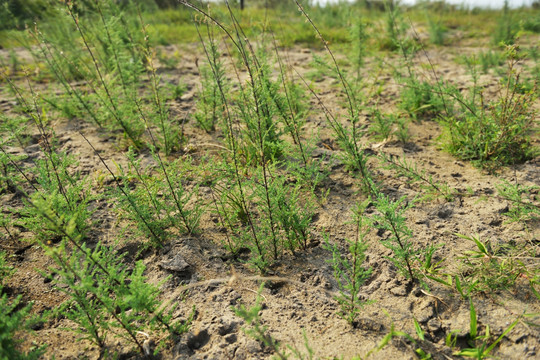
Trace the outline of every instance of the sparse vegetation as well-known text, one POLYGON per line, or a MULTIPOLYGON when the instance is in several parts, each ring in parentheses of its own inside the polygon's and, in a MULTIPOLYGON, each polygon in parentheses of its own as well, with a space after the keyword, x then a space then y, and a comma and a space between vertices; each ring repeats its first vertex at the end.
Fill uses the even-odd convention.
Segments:
POLYGON ((519 92, 519 71, 516 67, 518 63, 518 48, 510 45, 507 49, 507 77, 499 92, 499 97, 491 102, 486 102, 482 93, 476 84, 472 88, 469 97, 465 98, 457 94, 453 96, 461 108, 461 114, 444 118, 443 123, 446 129, 446 145, 449 151, 458 157, 465 160, 471 160, 482 167, 494 169, 504 165, 509 165, 523 162, 533 157, 535 152, 530 140, 531 131, 535 132, 535 110, 531 107, 535 97, 535 90, 524 93, 519 92))
POLYGON ((386 358, 445 356, 527 358, 537 346, 529 326, 537 326, 540 284, 538 234, 539 204, 537 176, 538 148, 538 9, 466 10, 439 3, 406 7, 394 2, 370 2, 321 6, 299 2, 248 2, 242 11, 237 3, 209 4, 162 0, 128 1, 106 0, 63 1, 41 0, 0 2, 0 327, 0 358, 76 357, 127 358, 158 356, 163 359, 196 354, 213 357, 364 358, 387 351, 386 358), (479 322, 479 304, 502 316, 491 328, 479 322), (456 335, 453 319, 465 310, 471 322, 468 334, 456 335), (329 328, 331 344, 344 343, 346 347, 319 346, 329 328), (524 336, 518 341, 508 336, 517 327, 524 336), (258 292, 250 288, 252 280, 262 284, 258 292), (237 330, 242 320, 248 339, 237 330), (502 297, 510 290, 512 302, 502 297))
POLYGON ((353 214, 354 222, 356 228, 356 238, 352 240, 348 240, 348 257, 342 256, 336 245, 330 246, 327 241, 326 248, 332 252, 332 259, 329 261, 332 265, 335 280, 336 280, 340 294, 336 299, 340 305, 341 311, 340 315, 344 317, 350 324, 354 323, 363 306, 370 301, 367 299, 362 299, 360 292, 361 287, 371 274, 372 269, 364 267, 363 263, 366 257, 365 252, 368 247, 365 239, 370 230, 370 222, 364 215, 366 203, 358 205, 353 214))

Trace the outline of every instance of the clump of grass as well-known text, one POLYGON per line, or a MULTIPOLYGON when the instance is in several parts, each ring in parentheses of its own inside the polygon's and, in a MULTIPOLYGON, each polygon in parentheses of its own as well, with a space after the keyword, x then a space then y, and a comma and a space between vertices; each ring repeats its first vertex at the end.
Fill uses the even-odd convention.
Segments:
MULTIPOLYGON (((482 242, 478 236, 465 236, 460 234, 455 235, 475 243, 476 249, 465 252, 462 257, 462 263, 463 269, 460 284, 461 288, 465 287, 468 294, 480 292, 489 293, 506 289, 513 287, 522 276, 529 279, 532 291, 536 294, 534 279, 538 279, 538 272, 534 257, 522 256, 527 254, 527 249, 520 249, 517 245, 499 243, 494 245, 492 242, 482 242)), ((460 292, 464 293, 461 289, 460 292)))
POLYGON ((414 119, 425 117, 434 117, 446 110, 446 104, 442 97, 441 90, 442 84, 437 84, 433 85, 426 81, 420 81, 413 73, 413 75, 405 79, 402 90, 400 95, 401 99, 399 106, 402 109, 414 119))
POLYGON ((508 65, 508 76, 498 99, 490 102, 485 107, 482 93, 478 94, 476 86, 472 89, 471 97, 468 101, 458 96, 454 97, 462 109, 461 115, 449 116, 442 120, 445 129, 444 142, 448 151, 463 160, 470 160, 482 167, 493 170, 500 166, 516 164, 528 160, 536 153, 531 143, 530 136, 535 131, 535 112, 531 105, 535 98, 535 92, 531 91, 524 94, 520 93, 518 84, 520 75, 516 67, 518 60, 516 47, 512 46, 507 49, 508 65))

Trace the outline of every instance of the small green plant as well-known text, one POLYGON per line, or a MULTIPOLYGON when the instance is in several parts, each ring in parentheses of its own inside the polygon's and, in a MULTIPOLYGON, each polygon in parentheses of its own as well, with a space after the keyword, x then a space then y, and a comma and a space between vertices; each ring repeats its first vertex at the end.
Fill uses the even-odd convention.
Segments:
POLYGON ((338 285, 339 295, 335 297, 341 308, 340 315, 347 320, 349 324, 353 324, 361 310, 363 306, 370 302, 359 297, 360 288, 365 281, 369 278, 372 270, 363 266, 366 257, 365 252, 369 246, 364 239, 371 229, 371 225, 369 218, 365 217, 364 213, 367 202, 358 205, 353 214, 354 222, 356 226, 356 236, 354 240, 347 240, 349 253, 346 257, 341 254, 336 244, 330 245, 326 238, 326 249, 332 252, 332 259, 329 261, 333 267, 334 277, 338 285))
POLYGON ((448 29, 442 24, 440 20, 436 21, 431 17, 433 16, 427 15, 430 43, 441 46, 444 45, 445 36, 448 29))
POLYGON ((452 188, 446 183, 442 183, 435 180, 425 170, 419 169, 416 163, 407 160, 404 156, 398 157, 380 152, 380 158, 385 164, 386 162, 388 168, 396 171, 398 175, 403 176, 408 179, 408 184, 414 184, 419 183, 423 193, 426 194, 418 201, 429 199, 433 197, 442 197, 448 201, 452 200, 456 194, 456 190, 452 188))
POLYGON ((342 159, 349 169, 353 171, 359 171, 365 192, 373 195, 376 191, 376 186, 367 165, 368 157, 362 148, 360 141, 359 125, 360 111, 361 107, 351 86, 347 80, 327 42, 320 31, 302 5, 296 0, 295 1, 296 5, 304 17, 309 23, 321 41, 333 64, 332 69, 340 81, 345 98, 348 114, 345 125, 326 107, 320 98, 308 84, 302 79, 319 104, 323 111, 328 123, 332 129, 337 142, 343 151, 342 159))
POLYGON ((540 204, 537 204, 540 200, 538 196, 533 194, 533 190, 538 194, 539 186, 523 186, 517 183, 515 184, 505 181, 496 187, 500 197, 511 202, 511 206, 508 211, 503 214, 508 217, 509 217, 511 221, 524 221, 538 219, 540 216, 540 204))
POLYGON ((353 84, 353 88, 355 91, 359 91, 362 80, 361 71, 365 63, 365 59, 367 51, 367 43, 369 39, 369 35, 367 31, 368 25, 364 19, 359 18, 352 25, 349 32, 349 36, 352 48, 350 60, 353 66, 353 70, 355 74, 355 79, 353 84))
POLYGON ((182 175, 186 173, 189 164, 181 159, 166 164, 155 152, 154 159, 163 172, 157 173, 143 168, 134 151, 130 149, 126 155, 129 162, 129 168, 125 172, 120 166, 121 180, 113 175, 117 182, 118 187, 114 190, 114 195, 119 201, 118 210, 126 214, 136 225, 140 234, 151 239, 150 244, 157 247, 161 246, 167 238, 170 228, 174 227, 181 233, 193 234, 197 231, 199 219, 203 210, 197 198, 198 190, 197 185, 187 191, 182 175))
POLYGON ((268 167, 268 171, 273 174, 272 182, 265 184, 263 168, 259 167, 250 173, 250 179, 243 179, 241 184, 235 183, 235 173, 230 164, 221 164, 230 177, 224 177, 216 182, 214 186, 215 196, 213 201, 215 209, 222 223, 228 230, 228 236, 226 246, 233 254, 241 247, 248 247, 251 251, 249 262, 256 268, 264 272, 273 261, 278 259, 287 251, 294 253, 300 249, 306 249, 310 236, 310 230, 314 204, 312 194, 304 190, 298 185, 287 183, 287 176, 283 174, 273 165, 268 167))
MULTIPOLYGON (((227 141, 226 145, 230 151, 221 165, 217 167, 222 175, 211 181, 215 195, 212 201, 221 222, 228 229, 226 247, 234 253, 243 246, 251 250, 249 262, 257 269, 264 272, 271 263, 281 257, 285 251, 294 252, 299 249, 305 249, 310 235, 309 229, 312 217, 311 192, 318 177, 316 169, 318 163, 308 158, 309 152, 301 136, 301 128, 305 118, 307 106, 302 91, 292 80, 274 44, 279 75, 277 81, 272 77, 273 57, 267 46, 268 37, 263 37, 263 44, 255 48, 246 37, 231 33, 211 14, 191 4, 183 3, 201 14, 209 21, 214 23, 225 33, 227 42, 232 43, 234 52, 239 56, 239 63, 247 72, 247 80, 241 80, 237 63, 232 64, 237 74, 238 83, 235 90, 227 85, 217 57, 217 50, 212 33, 208 31, 209 42, 200 37, 212 78, 208 80, 212 93, 210 98, 219 100, 220 123, 227 141), (293 150, 286 148, 283 138, 287 133, 293 140, 293 150), (287 170, 300 177, 298 184, 291 183, 287 170), (289 164, 297 161, 303 165, 303 172, 298 171, 300 166, 289 164), (294 160, 286 159, 284 155, 295 155, 294 160)), ((230 7, 226 5, 229 19, 237 28, 242 29, 230 7)))
POLYGON ((225 132, 224 114, 225 108, 220 93, 219 86, 227 93, 227 83, 225 75, 225 69, 220 57, 220 52, 217 41, 215 39, 212 29, 207 24, 207 45, 201 37, 201 41, 209 64, 199 65, 199 71, 201 79, 201 88, 199 92, 199 100, 197 103, 197 109, 194 115, 198 125, 207 132, 214 131, 217 123, 221 123, 225 132))
POLYGON ((385 140, 387 139, 392 135, 393 127, 396 121, 396 116, 393 114, 383 114, 377 109, 373 111, 372 116, 373 120, 371 125, 369 128, 370 133, 373 134, 374 138, 378 140, 385 140))
MULTIPOLYGON (((475 289, 470 287, 464 288, 463 286, 459 275, 454 275, 454 277, 449 277, 448 282, 444 283, 451 288, 454 284, 457 291, 463 299, 470 299, 471 295, 471 292, 475 289)), ((448 342, 447 340, 447 344, 448 346, 448 342)))
POLYGON ((397 268, 403 276, 413 282, 419 279, 418 271, 415 266, 419 260, 420 251, 414 249, 414 245, 411 241, 412 235, 412 231, 408 228, 404 214, 406 210, 413 206, 413 203, 408 201, 405 197, 396 200, 392 200, 386 195, 382 193, 378 193, 375 202, 375 206, 379 213, 372 216, 378 228, 385 231, 389 231, 390 234, 388 238, 382 241, 382 244, 393 252, 393 256, 388 258, 397 268))
MULTIPOLYGON (((468 336, 468 344, 470 348, 461 349, 455 352, 454 355, 477 359, 479 360, 487 358, 494 349, 502 340, 505 336, 509 334, 512 330, 521 320, 521 316, 515 320, 503 331, 501 335, 494 340, 492 338, 489 325, 486 325, 485 330, 483 335, 480 334, 480 329, 479 327, 477 313, 472 299, 469 299, 470 305, 470 326, 468 336)), ((457 335, 450 333, 447 338, 447 345, 451 345, 456 343, 456 337, 457 335)))
POLYGON ((234 309, 236 315, 240 317, 250 326, 243 329, 246 333, 248 335, 270 348, 275 354, 276 358, 283 360, 291 358, 302 360, 313 360, 313 350, 310 348, 306 334, 304 332, 304 343, 305 351, 302 351, 295 347, 288 345, 284 348, 281 343, 280 343, 268 333, 268 328, 261 323, 260 315, 262 298, 261 293, 264 287, 264 283, 262 283, 257 294, 256 302, 252 307, 248 308, 242 305, 234 309))
POLYGON ((309 193, 305 193, 299 185, 294 186, 286 184, 286 178, 283 176, 276 176, 270 188, 273 202, 275 209, 276 219, 279 224, 284 235, 285 242, 282 246, 293 253, 298 249, 307 249, 308 241, 310 238, 310 228, 314 211, 313 209, 314 205, 309 193))
POLYGON ((408 124, 409 124, 409 119, 403 117, 399 117, 396 122, 397 128, 395 132, 395 134, 399 142, 403 144, 407 144, 410 140, 411 136, 410 136, 408 124))
POLYGON ((421 327, 417 320, 413 317, 413 321, 417 339, 416 339, 407 333, 402 331, 398 331, 394 329, 394 324, 392 323, 390 332, 386 336, 383 341, 389 342, 393 337, 400 337, 405 339, 409 342, 412 343, 414 351, 419 359, 424 360, 432 360, 433 358, 431 354, 423 349, 422 346, 426 340, 425 339, 425 331, 421 327))
POLYGON ((6 143, 15 143, 23 148, 28 145, 28 138, 27 134, 28 128, 28 118, 24 116, 7 116, 3 114, 0 114, 0 131, 3 135, 6 143))
POLYGON ((415 339, 408 334, 402 331, 396 330, 394 322, 392 322, 390 328, 389 332, 383 337, 377 346, 372 349, 363 357, 354 358, 355 360, 358 359, 360 360, 369 358, 370 356, 375 354, 381 350, 390 343, 393 339, 397 337, 401 337, 405 338, 409 341, 414 343, 415 339))
MULTIPOLYGON (((527 262, 534 261, 534 258, 524 257, 517 247, 510 244, 500 244, 496 245, 489 242, 482 242, 478 236, 466 236, 459 234, 455 234, 461 238, 474 242, 476 249, 465 252, 461 258, 462 262, 463 270, 462 278, 463 284, 456 284, 461 288, 466 287, 467 293, 480 292, 486 292, 496 291, 509 288, 513 286, 521 276, 528 277, 534 276, 537 271, 533 270, 532 272, 528 269, 527 262)), ((460 293, 464 294, 462 289, 460 293)))
POLYGON ((391 114, 382 114, 379 110, 375 110, 371 113, 374 120, 369 128, 370 134, 371 132, 376 140, 388 140, 393 134, 397 139, 401 144, 406 144, 410 139, 410 135, 408 129, 409 120, 405 117, 390 113, 391 114))
POLYGON ((491 68, 492 69, 496 68, 504 64, 505 62, 504 54, 493 50, 489 50, 484 52, 480 52, 478 55, 478 61, 480 64, 483 74, 487 74, 491 68))
POLYGON ((540 84, 540 51, 538 46, 532 46, 527 49, 527 53, 526 57, 534 63, 530 66, 526 66, 527 70, 522 74, 521 79, 520 88, 522 93, 525 93, 529 91, 534 91, 538 94, 540 94, 540 89, 537 84, 540 84))
POLYGON ((131 148, 126 155, 129 162, 129 167, 126 173, 120 166, 120 177, 122 180, 122 185, 114 190, 113 197, 117 199, 118 209, 121 213, 125 212, 126 217, 138 225, 136 234, 142 235, 151 239, 151 243, 155 246, 159 246, 166 241, 167 233, 167 229, 173 226, 173 222, 171 216, 166 211, 164 201, 158 199, 158 195, 162 189, 162 182, 151 177, 145 170, 141 168, 140 161, 136 160, 134 151, 131 148))
MULTIPOLYGON (((47 201, 62 220, 62 222, 68 223, 72 220, 75 221, 75 227, 78 234, 83 238, 89 229, 91 212, 88 208, 88 203, 92 198, 88 190, 87 179, 83 178, 76 172, 70 171, 71 167, 76 164, 72 157, 61 151, 57 151, 53 139, 46 140, 45 152, 46 156, 42 159, 36 161, 36 176, 37 184, 33 184, 19 166, 15 164, 14 159, 9 158, 9 164, 14 166, 33 191, 29 198, 34 200, 47 201)), ((19 224, 35 234, 40 241, 48 242, 57 240, 62 236, 52 228, 48 227, 40 213, 30 206, 26 206, 17 212, 23 217, 19 220, 19 224)), ((12 182, 11 187, 19 185, 12 182)))
MULTIPOLYGON (((0 228, 2 228, 10 239, 15 239, 14 235, 13 234, 10 230, 10 226, 13 222, 11 215, 11 214, 0 213, 0 228)), ((0 270, 0 274, 1 272, 3 270, 0 270)))
POLYGON ((148 283, 143 273, 146 267, 139 261, 130 272, 122 261, 123 256, 99 244, 92 250, 83 245, 79 248, 70 249, 64 245, 53 248, 45 248, 46 252, 53 258, 57 265, 53 272, 58 275, 52 280, 58 289, 69 296, 69 300, 55 311, 76 323, 78 327, 71 330, 80 334, 80 338, 89 340, 99 347, 102 352, 106 350, 107 333, 122 338, 135 345, 143 355, 151 355, 142 347, 143 343, 136 334, 146 331, 160 332, 167 331, 172 335, 180 335, 188 329, 189 323, 172 323, 172 313, 159 310, 162 304, 158 299, 159 291, 156 287, 148 283), (99 284, 94 280, 100 278, 99 284))
POLYGON ((503 46, 510 45, 514 44, 519 28, 519 24, 514 18, 510 11, 509 4, 508 0, 505 0, 502 14, 498 20, 497 25, 493 34, 493 41, 494 45, 498 46, 503 45, 503 46))
POLYGON ((259 315, 262 308, 261 302, 262 298, 261 294, 264 284, 263 282, 260 288, 255 303, 252 307, 248 308, 242 305, 234 309, 236 315, 242 318, 251 328, 245 328, 244 331, 250 336, 272 349, 278 358, 283 359, 287 358, 286 354, 281 351, 281 346, 272 336, 268 334, 266 326, 262 325, 259 315))
POLYGON ((380 45, 382 49, 387 49, 393 51, 401 51, 408 52, 412 47, 412 43, 410 39, 406 39, 405 36, 408 26, 405 21, 400 7, 395 5, 393 2, 384 1, 385 13, 385 23, 386 37, 381 41, 380 45))
POLYGON ((484 97, 473 88, 471 96, 468 100, 456 95, 454 99, 461 107, 461 114, 449 116, 441 120, 446 131, 443 137, 447 150, 461 159, 473 161, 477 165, 492 171, 503 165, 511 165, 528 160, 536 153, 531 143, 530 135, 535 132, 535 112, 532 105, 536 97, 533 91, 521 94, 518 85, 519 74, 516 68, 518 62, 517 47, 511 45, 507 48, 508 66, 508 75, 499 98, 484 105, 484 97))
POLYGON ((427 278, 440 282, 445 283, 441 276, 445 276, 449 279, 451 279, 450 275, 441 272, 443 269, 441 265, 444 260, 439 260, 437 261, 434 255, 436 251, 442 247, 442 245, 438 246, 430 245, 426 247, 423 253, 423 257, 420 261, 420 269, 423 275, 427 278))
POLYGON ((540 33, 540 16, 537 12, 536 16, 530 16, 522 20, 521 25, 521 26, 524 30, 529 31, 535 33, 540 33))
MULTIPOLYGON (((75 226, 78 233, 83 238, 90 225, 89 220, 91 213, 87 206, 91 198, 86 181, 78 172, 72 170, 72 166, 76 164, 75 159, 59 149, 54 133, 49 127, 50 121, 46 107, 39 94, 35 92, 29 80, 27 74, 26 78, 29 89, 29 93, 25 95, 20 87, 15 85, 11 79, 7 78, 9 88, 16 98, 20 105, 20 110, 27 115, 39 132, 41 149, 44 155, 42 159, 34 161, 36 174, 35 178, 37 183, 32 182, 26 173, 5 150, 2 145, 2 162, 16 171, 18 175, 15 179, 25 182, 32 195, 25 200, 31 199, 48 202, 57 213, 62 222, 68 223, 72 220, 76 221, 75 226)), ((18 224, 33 232, 39 241, 50 241, 57 240, 62 237, 52 229, 48 228, 40 213, 35 211, 34 207, 27 206, 17 211, 23 216, 18 224)), ((7 184, 14 189, 20 184, 15 184, 11 178, 7 184)))
POLYGON ((39 359, 45 351, 44 347, 33 348, 25 352, 19 350, 18 345, 19 342, 16 338, 16 333, 23 331, 29 331, 31 325, 33 321, 30 318, 30 311, 33 304, 23 304, 20 296, 11 301, 6 294, 2 292, 2 288, 0 286, 0 359, 24 360, 39 359))
POLYGON ((414 119, 421 117, 430 117, 437 116, 442 112, 446 110, 446 105, 441 93, 442 84, 433 85, 426 81, 421 81, 413 75, 413 76, 406 78, 401 93, 401 100, 399 107, 412 117, 414 119))
POLYGON ((22 177, 20 173, 17 172, 17 167, 13 164, 26 158, 23 155, 15 156, 9 154, 5 151, 4 146, 0 143, 0 193, 5 192, 15 192, 14 185, 16 183, 22 181, 22 177))
POLYGON ((3 285, 3 281, 13 274, 15 270, 14 270, 12 266, 8 265, 5 258, 6 258, 6 253, 2 251, 0 251, 0 292, 3 285))
POLYGON ((29 47, 37 62, 45 63, 52 76, 62 85, 64 93, 57 97, 48 97, 48 101, 68 118, 80 117, 92 121, 98 126, 113 130, 122 129, 126 144, 141 148, 145 145, 144 133, 148 131, 151 145, 169 154, 176 150, 183 141, 183 135, 178 127, 171 122, 166 101, 167 96, 159 81, 154 63, 155 52, 151 47, 148 33, 141 17, 136 21, 139 9, 133 2, 123 6, 111 0, 98 0, 91 3, 86 2, 75 5, 71 2, 65 2, 56 21, 47 24, 42 28, 34 28, 30 34, 39 47, 29 47), (145 77, 148 79, 150 91, 140 93, 145 77), (73 80, 86 80, 84 86, 79 87, 74 85, 73 80), (150 134, 153 126, 155 134, 150 134))

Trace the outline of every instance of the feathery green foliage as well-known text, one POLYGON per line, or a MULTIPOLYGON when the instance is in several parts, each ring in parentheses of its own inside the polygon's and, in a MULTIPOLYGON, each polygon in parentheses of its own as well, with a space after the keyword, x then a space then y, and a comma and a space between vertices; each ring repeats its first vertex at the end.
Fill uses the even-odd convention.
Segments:
POLYGON ((535 98, 534 90, 520 94, 518 83, 519 73, 516 67, 519 61, 516 46, 507 47, 508 69, 508 79, 501 89, 501 94, 498 99, 490 102, 485 106, 482 94, 477 92, 476 85, 472 90, 468 100, 459 95, 454 95, 454 99, 461 108, 461 114, 446 117, 442 122, 445 128, 444 143, 449 152, 462 159, 471 161, 485 168, 494 169, 503 165, 509 165, 519 163, 530 159, 535 152, 530 139, 531 133, 535 132, 535 111, 531 106, 535 98))
POLYGON ((496 186, 499 195, 511 203, 511 205, 508 211, 503 214, 509 217, 511 221, 524 221, 538 219, 540 216, 540 199, 537 194, 536 197, 533 193, 534 191, 538 192, 539 186, 523 186, 517 183, 513 184, 506 181, 496 186))
POLYGON ((353 214, 354 222, 356 226, 356 238, 353 240, 347 240, 349 254, 345 256, 341 254, 336 244, 330 245, 326 238, 326 249, 332 252, 332 259, 329 261, 333 267, 334 277, 337 283, 340 293, 336 298, 341 307, 340 315, 347 320, 350 325, 354 323, 364 305, 370 303, 370 300, 360 298, 360 288, 363 284, 371 275, 372 269, 364 267, 363 264, 366 258, 365 251, 369 248, 365 238, 370 231, 372 225, 364 213, 367 202, 358 205, 353 214))
POLYGON ((389 232, 388 238, 382 240, 382 244, 393 252, 393 256, 388 258, 397 268, 402 275, 411 281, 415 281, 419 279, 418 269, 414 266, 419 259, 420 251, 416 249, 412 241, 412 231, 408 228, 404 214, 406 210, 413 206, 413 203, 408 201, 404 196, 397 200, 393 200, 383 193, 378 193, 375 201, 375 205, 379 213, 373 216, 373 220, 377 222, 377 227, 382 230, 389 232))

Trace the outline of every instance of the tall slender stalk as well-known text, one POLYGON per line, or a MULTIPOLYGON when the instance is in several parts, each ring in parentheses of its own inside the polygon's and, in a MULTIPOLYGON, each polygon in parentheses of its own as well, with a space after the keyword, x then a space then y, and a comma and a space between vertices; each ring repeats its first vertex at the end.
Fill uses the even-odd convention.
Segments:
POLYGON ((132 141, 134 145, 139 149, 142 145, 139 138, 133 132, 130 126, 121 118, 119 110, 116 103, 102 74, 100 67, 96 58, 79 23, 79 19, 75 14, 73 10, 73 3, 70 1, 66 2, 66 7, 70 16, 72 19, 80 35, 86 49, 92 60, 95 69, 102 86, 106 94, 110 104, 113 110, 112 113, 117 122, 132 141))
MULTIPOLYGON (((211 69, 217 82, 217 84, 221 98, 225 108, 226 120, 226 124, 228 128, 228 139, 232 152, 235 175, 235 179, 240 193, 240 197, 241 205, 247 217, 248 222, 258 253, 262 256, 264 252, 263 248, 258 236, 251 214, 247 205, 245 193, 243 187, 243 180, 240 175, 237 144, 230 111, 228 103, 223 86, 217 75, 217 70, 210 61, 211 69)), ((212 17, 210 15, 188 3, 183 4, 201 13, 209 19, 220 26, 226 34, 229 34, 227 30, 212 17)), ((198 26, 196 26, 197 32, 201 41, 206 56, 209 58, 209 54, 201 35, 198 26)), ((230 37, 235 45, 234 38, 230 37)))
POLYGON ((363 151, 359 146, 357 123, 359 119, 359 113, 355 108, 355 98, 350 86, 345 79, 343 74, 333 53, 329 47, 327 42, 318 28, 298 0, 294 0, 300 11, 315 31, 331 58, 341 83, 347 99, 351 126, 350 131, 347 131, 334 117, 327 117, 327 119, 331 119, 330 124, 338 137, 338 140, 345 151, 351 155, 362 176, 362 179, 367 191, 371 195, 375 195, 377 190, 367 167, 367 160, 363 151))

